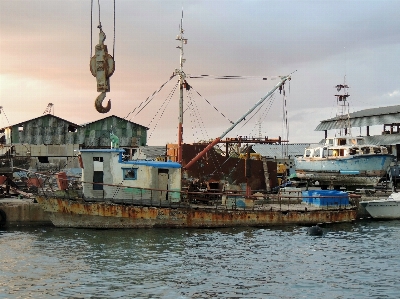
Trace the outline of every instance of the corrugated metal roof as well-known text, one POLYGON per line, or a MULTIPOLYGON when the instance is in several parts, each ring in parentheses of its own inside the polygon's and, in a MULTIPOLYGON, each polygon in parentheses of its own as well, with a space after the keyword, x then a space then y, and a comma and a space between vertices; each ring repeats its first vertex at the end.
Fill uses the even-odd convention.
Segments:
MULTIPOLYGON (((286 145, 257 144, 255 144, 252 148, 255 152, 261 154, 261 156, 266 157, 281 159, 285 158, 283 153, 284 153, 286 145)), ((313 144, 307 143, 301 143, 297 144, 288 144, 288 153, 287 155, 292 157, 295 156, 303 155, 304 153, 305 148, 306 148, 313 144)))
POLYGON ((144 128, 148 130, 149 128, 136 123, 130 121, 126 119, 119 117, 115 115, 112 115, 101 119, 86 123, 85 123, 80 126, 84 126, 83 127, 96 122, 103 121, 109 118, 115 118, 119 120, 120 121, 128 122, 133 124, 144 128))
MULTIPOLYGON (((349 114, 350 117, 351 127, 358 127, 379 125, 396 123, 400 123, 400 105, 396 105, 394 106, 390 106, 366 109, 355 112, 349 114)), ((345 128, 345 122, 338 117, 335 117, 330 119, 324 120, 316 127, 315 131, 320 131, 336 129, 341 129, 345 128)))
POLYGON ((386 146, 400 144, 400 134, 386 134, 388 135, 384 135, 366 136, 364 138, 364 143, 367 144, 378 145, 382 145, 386 146))
POLYGON ((41 118, 45 118, 50 117, 55 118, 59 120, 63 121, 76 127, 80 127, 80 125, 76 124, 64 119, 57 116, 55 116, 51 114, 46 114, 39 117, 34 118, 29 120, 12 125, 0 129, 10 128, 11 127, 24 125, 24 124, 41 118))
POLYGON ((47 117, 52 117, 63 121, 77 127, 83 127, 89 124, 101 121, 105 121, 104 120, 109 118, 113 118, 113 117, 121 121, 123 121, 131 123, 145 128, 148 130, 149 128, 122 118, 115 115, 108 116, 104 118, 97 120, 91 122, 85 123, 81 125, 76 124, 64 119, 54 115, 50 114, 47 114, 31 119, 9 126, 2 128, 0 128, 0 130, 11 127, 15 126, 19 126, 23 125, 28 122, 42 118, 47 117))

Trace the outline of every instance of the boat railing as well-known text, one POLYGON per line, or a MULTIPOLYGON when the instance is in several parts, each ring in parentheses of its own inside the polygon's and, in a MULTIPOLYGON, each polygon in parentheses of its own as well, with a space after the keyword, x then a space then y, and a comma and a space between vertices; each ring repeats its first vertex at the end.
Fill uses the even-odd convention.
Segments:
MULTIPOLYGON (((306 202, 306 198, 299 193, 286 195, 269 193, 262 190, 258 190, 254 191, 249 194, 245 191, 239 190, 234 191, 230 190, 209 189, 201 191, 188 191, 187 189, 177 190, 168 190, 152 188, 142 188, 123 185, 106 184, 102 183, 84 182, 85 184, 96 185, 101 190, 95 190, 96 195, 91 198, 83 196, 82 187, 79 181, 62 178, 61 180, 65 182, 64 189, 60 189, 59 186, 49 186, 38 189, 38 194, 45 197, 51 197, 69 199, 73 201, 96 202, 109 202, 117 204, 131 205, 145 207, 155 207, 178 208, 185 207, 189 209, 244 210, 257 210, 286 211, 295 210, 305 212, 315 210, 325 210, 353 208, 339 197, 334 202, 327 205, 314 205, 306 202)), ((321 200, 326 196, 320 196, 321 200)), ((328 197, 332 199, 333 195, 328 197)))

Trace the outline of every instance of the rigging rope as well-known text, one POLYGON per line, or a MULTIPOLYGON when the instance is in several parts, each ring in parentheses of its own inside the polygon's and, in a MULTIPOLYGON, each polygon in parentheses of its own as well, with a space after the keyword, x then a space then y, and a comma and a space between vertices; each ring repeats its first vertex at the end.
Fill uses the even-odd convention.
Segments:
MULTIPOLYGON (((244 123, 240 129, 244 127, 253 117, 257 114, 266 103, 265 101, 258 109, 257 111, 253 113, 249 119, 244 123)), ((269 100, 274 99, 274 94, 272 94, 269 98, 269 100)), ((270 104, 271 106, 273 101, 272 101, 268 103, 272 103, 270 104)), ((266 108, 268 108, 269 111, 270 106, 266 108)), ((255 129, 253 127, 253 130, 251 132, 255 129)))
MULTIPOLYGON (((284 139, 284 140, 288 141, 289 135, 289 128, 287 112, 287 99, 285 89, 283 89, 283 107, 282 105, 283 113, 283 123, 282 136, 284 139)), ((284 143, 282 143, 282 156, 288 156, 288 142, 284 143)))
MULTIPOLYGON (((190 114, 195 120, 200 125, 198 126, 200 131, 200 132, 204 139, 209 139, 209 137, 205 128, 204 122, 202 118, 200 112, 199 114, 199 109, 196 103, 197 102, 193 100, 191 96, 192 94, 192 88, 191 88, 188 93, 189 103, 190 114), (203 131, 204 128, 204 133, 203 131)), ((191 120, 192 124, 193 140, 195 140, 194 133, 194 127, 193 125, 194 121, 192 118, 191 120)))
POLYGON ((7 116, 6 115, 5 111, 4 111, 3 107, 0 106, 0 115, 2 111, 2 113, 3 113, 7 121, 9 126, 11 126, 7 116))
POLYGON ((205 98, 196 90, 195 90, 192 85, 191 88, 192 89, 201 97, 212 107, 226 119, 232 124, 233 124, 235 123, 228 118, 214 106, 205 98))
POLYGON ((146 100, 140 103, 139 106, 135 107, 133 111, 129 112, 128 115, 123 119, 127 119, 129 115, 134 113, 136 109, 139 109, 142 105, 142 104, 144 105, 134 116, 129 119, 129 121, 134 117, 138 115, 152 100, 156 94, 160 92, 165 85, 174 78, 175 75, 172 75, 169 79, 169 80, 164 83, 155 91, 154 91, 152 95, 146 98, 146 100))
POLYGON ((158 120, 150 134, 148 139, 150 139, 164 113, 174 94, 179 84, 179 82, 177 82, 173 89, 168 96, 164 101, 160 108, 158 110, 156 114, 152 119, 149 124, 148 127, 150 127, 150 126, 159 113, 160 113, 158 120))
POLYGON ((254 79, 271 80, 275 80, 281 78, 280 76, 269 76, 265 77, 259 76, 248 76, 228 75, 221 75, 223 76, 215 75, 194 75, 188 74, 187 76, 188 78, 203 79, 220 79, 224 80, 235 79, 254 79))
MULTIPOLYGON (((274 102, 275 97, 275 93, 273 93, 273 94, 269 96, 269 100, 268 101, 263 103, 253 115, 241 126, 239 130, 243 128, 256 114, 260 111, 263 106, 267 103, 269 104, 266 108, 261 116, 267 115, 272 106, 272 105, 274 102), (267 113, 264 112, 267 111, 267 113)), ((250 132, 250 136, 251 136, 257 125, 257 123, 256 123, 253 128, 250 132)))

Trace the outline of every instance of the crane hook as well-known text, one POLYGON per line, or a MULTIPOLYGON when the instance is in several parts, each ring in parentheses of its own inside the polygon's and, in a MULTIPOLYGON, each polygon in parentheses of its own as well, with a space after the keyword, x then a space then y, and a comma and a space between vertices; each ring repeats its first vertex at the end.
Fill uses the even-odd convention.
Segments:
POLYGON ((96 98, 95 102, 95 106, 96 110, 100 113, 106 113, 110 111, 111 109, 111 100, 109 99, 106 107, 104 107, 103 108, 102 103, 106 96, 106 92, 101 92, 97 98, 96 98))

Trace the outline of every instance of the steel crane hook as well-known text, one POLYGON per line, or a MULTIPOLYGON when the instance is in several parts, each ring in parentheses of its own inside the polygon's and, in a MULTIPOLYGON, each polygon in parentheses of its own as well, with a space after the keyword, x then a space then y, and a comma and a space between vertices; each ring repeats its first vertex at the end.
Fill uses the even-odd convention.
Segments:
POLYGON ((110 111, 111 107, 111 101, 109 98, 107 105, 108 106, 103 107, 102 104, 106 96, 106 92, 103 92, 99 94, 95 101, 95 106, 96 110, 100 113, 106 113, 110 111))

